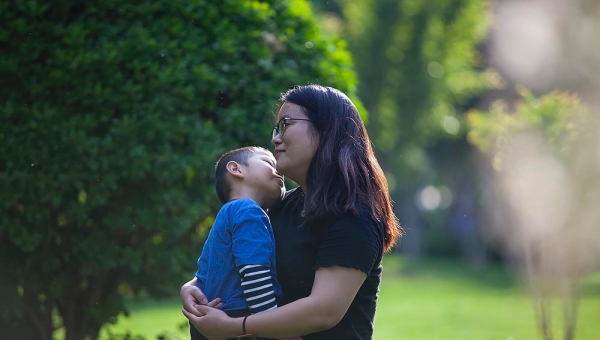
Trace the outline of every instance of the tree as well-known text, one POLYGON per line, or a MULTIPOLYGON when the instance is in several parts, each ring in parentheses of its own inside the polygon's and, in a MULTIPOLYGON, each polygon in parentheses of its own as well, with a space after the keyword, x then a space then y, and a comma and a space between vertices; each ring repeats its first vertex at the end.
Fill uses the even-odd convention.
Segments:
POLYGON ((144 293, 154 297, 173 295, 184 280, 189 278, 218 204, 211 179, 215 157, 229 148, 252 144, 267 145, 271 123, 269 114, 279 93, 292 85, 314 82, 334 86, 354 97, 356 84, 349 53, 340 39, 321 35, 305 1, 116 1, 65 1, 57 2, 13 1, 0 3, 0 122, 0 264, 2 272, 0 283, 0 326, 3 337, 14 339, 51 339, 55 328, 64 327, 65 339, 95 339, 102 325, 124 311, 123 295, 144 293))
POLYGON ((600 163, 597 156, 600 151, 597 132, 600 128, 600 120, 589 112, 576 95, 555 91, 539 97, 534 96, 524 88, 519 88, 520 97, 513 111, 503 102, 496 102, 488 112, 474 110, 468 114, 469 140, 487 155, 494 174, 489 190, 495 192, 494 203, 489 205, 501 215, 510 217, 510 223, 488 227, 488 232, 503 248, 508 257, 514 258, 524 271, 528 279, 540 332, 543 339, 555 339, 552 312, 553 299, 560 298, 562 309, 563 340, 574 340, 579 296, 578 284, 581 278, 597 268, 600 252, 599 231, 600 217, 596 208, 600 193, 600 163))
POLYGON ((483 69, 484 63, 478 51, 489 30, 488 14, 490 2, 486 0, 403 1, 385 0, 378 1, 366 0, 351 1, 337 0, 330 10, 335 13, 339 7, 343 13, 341 34, 348 40, 348 46, 354 57, 360 81, 359 94, 370 114, 369 132, 373 139, 376 152, 387 174, 398 215, 407 232, 400 248, 409 254, 420 255, 423 242, 432 251, 435 244, 450 239, 441 220, 445 217, 439 210, 428 214, 420 213, 415 202, 415 194, 425 186, 450 186, 457 195, 464 183, 447 183, 440 172, 458 164, 456 172, 461 173, 468 167, 470 146, 465 142, 464 113, 483 90, 500 85, 494 72, 483 69), (420 231, 423 224, 442 229, 425 233, 420 231))

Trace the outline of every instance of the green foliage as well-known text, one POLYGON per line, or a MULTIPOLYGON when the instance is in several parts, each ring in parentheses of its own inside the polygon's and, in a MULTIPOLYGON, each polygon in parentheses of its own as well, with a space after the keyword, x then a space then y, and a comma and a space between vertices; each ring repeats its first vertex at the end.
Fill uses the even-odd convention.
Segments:
POLYGON ((414 255, 443 248, 456 253, 458 246, 451 235, 449 222, 454 206, 424 212, 416 203, 419 191, 428 185, 449 188, 454 198, 475 196, 475 188, 469 154, 469 144, 465 142, 465 111, 474 104, 478 96, 486 89, 500 86, 500 79, 493 71, 483 69, 484 63, 479 53, 480 47, 489 32, 491 0, 450 0, 432 1, 410 0, 331 0, 335 5, 321 5, 329 13, 323 16, 324 24, 333 30, 338 29, 348 41, 348 47, 353 55, 360 81, 359 94, 370 114, 368 127, 378 159, 385 171, 398 215, 407 232, 400 249, 414 255))
POLYGON ((486 15, 490 3, 485 0, 471 0, 467 1, 447 0, 433 3, 415 0, 403 1, 343 1, 343 7, 347 22, 346 34, 361 78, 360 94, 367 108, 375 118, 370 125, 376 148, 389 168, 394 168, 399 177, 406 179, 397 183, 406 188, 412 187, 411 180, 427 167, 426 158, 418 156, 424 147, 428 147, 441 138, 463 136, 461 108, 485 89, 499 84, 492 72, 479 70, 482 63, 476 49, 487 33, 489 24, 486 15))
POLYGON ((341 40, 321 35, 305 1, 217 1, 197 0, 184 2, 162 1, 63 1, 56 3, 32 1, 13 1, 0 4, 0 116, 0 261, 2 271, 0 324, 8 338, 17 333, 19 338, 50 338, 53 327, 64 326, 67 339, 94 338, 102 325, 124 310, 123 295, 144 293, 156 297, 176 294, 182 282, 193 274, 195 261, 218 204, 212 183, 213 165, 218 155, 230 148, 251 144, 268 145, 272 107, 280 93, 292 85, 315 82, 336 87, 355 97, 356 80, 352 70, 351 59, 341 40), (53 310, 61 317, 52 320, 53 310))
POLYGON ((494 102, 488 113, 473 109, 468 114, 468 140, 482 151, 491 155, 495 169, 500 171, 503 160, 503 148, 507 139, 520 132, 535 132, 540 134, 556 158, 566 160, 572 153, 572 149, 577 138, 584 134, 594 133, 594 122, 577 95, 556 91, 551 92, 538 98, 533 95, 523 87, 516 89, 520 96, 514 110, 510 110, 507 104, 503 101, 494 102))

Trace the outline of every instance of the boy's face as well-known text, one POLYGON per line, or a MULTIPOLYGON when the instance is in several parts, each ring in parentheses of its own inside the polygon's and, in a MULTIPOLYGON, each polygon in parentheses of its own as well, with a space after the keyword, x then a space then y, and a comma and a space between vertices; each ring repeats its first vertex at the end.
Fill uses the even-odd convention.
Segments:
POLYGON ((246 172, 244 181, 250 186, 257 189, 256 192, 260 193, 264 200, 264 206, 268 208, 280 201, 285 192, 284 177, 276 171, 276 161, 273 155, 269 152, 261 150, 257 150, 247 159, 246 172))

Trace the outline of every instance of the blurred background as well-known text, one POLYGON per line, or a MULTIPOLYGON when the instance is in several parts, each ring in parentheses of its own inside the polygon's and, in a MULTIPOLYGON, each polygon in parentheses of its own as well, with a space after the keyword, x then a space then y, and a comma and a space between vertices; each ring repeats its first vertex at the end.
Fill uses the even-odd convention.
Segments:
POLYGON ((254 1, 250 0, 136 1, 15 1, 0 2, 0 270, 0 333, 7 339, 186 339, 187 328, 178 297, 179 287, 194 276, 197 258, 220 205, 213 188, 212 170, 217 157, 227 149, 252 144, 269 147, 273 108, 280 94, 291 86, 312 83, 336 87, 348 94, 360 109, 379 160, 387 176, 396 211, 405 232, 400 244, 386 257, 375 328, 375 339, 599 339, 600 295, 600 139, 600 2, 593 0, 416 0, 254 1))

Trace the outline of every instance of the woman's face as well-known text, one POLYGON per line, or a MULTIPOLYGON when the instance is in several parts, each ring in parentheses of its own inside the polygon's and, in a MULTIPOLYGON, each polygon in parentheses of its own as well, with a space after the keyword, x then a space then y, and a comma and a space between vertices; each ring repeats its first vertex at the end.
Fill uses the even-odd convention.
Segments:
POLYGON ((273 137, 272 142, 275 147, 274 155, 277 161, 276 169, 280 173, 294 181, 302 187, 305 186, 306 177, 310 163, 314 155, 318 145, 318 137, 314 131, 313 122, 307 121, 308 117, 304 113, 301 107, 292 103, 284 102, 277 114, 276 123, 280 122, 283 118, 290 118, 286 122, 282 137, 282 131, 273 137))

